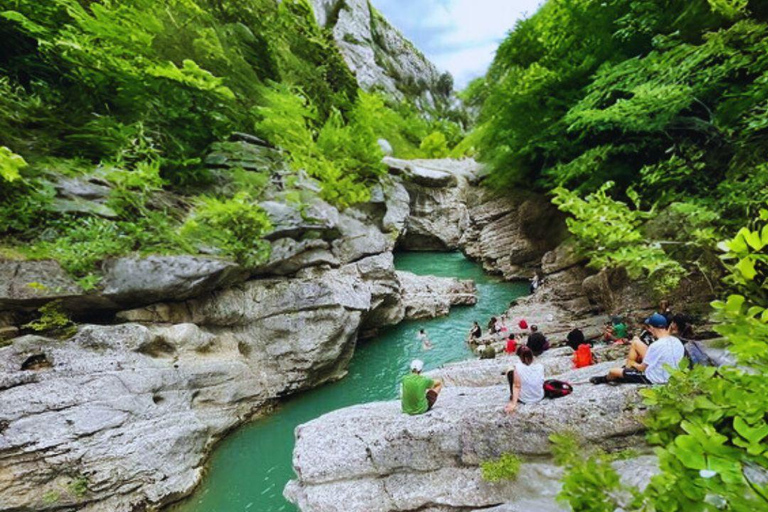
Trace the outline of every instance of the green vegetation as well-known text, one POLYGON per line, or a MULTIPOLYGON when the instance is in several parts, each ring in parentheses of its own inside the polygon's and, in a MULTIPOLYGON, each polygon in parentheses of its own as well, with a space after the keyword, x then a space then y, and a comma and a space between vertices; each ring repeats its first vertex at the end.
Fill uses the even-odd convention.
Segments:
POLYGON ((587 446, 570 433, 551 434, 552 449, 556 463, 566 468, 566 473, 562 480, 563 486, 558 496, 559 500, 570 505, 573 510, 577 512, 587 511, 592 512, 613 512, 619 507, 626 510, 626 503, 619 502, 628 492, 623 496, 618 491, 627 491, 621 483, 619 476, 615 469, 611 466, 611 462, 622 458, 622 454, 608 454, 599 449, 587 446))
POLYGON ((512 480, 516 479, 522 463, 521 459, 515 455, 510 453, 504 453, 498 460, 485 461, 481 463, 482 476, 485 481, 492 482, 498 482, 504 480, 512 480))
POLYGON ((0 53, 0 233, 3 253, 30 258, 55 258, 88 289, 98 285, 99 267, 104 259, 131 253, 181 253, 214 252, 254 266, 269 256, 263 236, 270 228, 267 217, 257 206, 271 178, 265 173, 233 168, 225 185, 202 163, 212 144, 220 144, 235 132, 254 133, 283 150, 293 173, 303 169, 320 184, 322 198, 341 208, 369 199, 370 189, 385 171, 377 139, 389 139, 396 156, 411 158, 428 155, 419 148, 430 134, 441 133, 451 148, 464 136, 458 123, 420 112, 408 101, 399 104, 380 95, 363 93, 343 60, 330 31, 317 26, 308 0, 174 0, 167 2, 98 0, 0 0, 0 35, 5 44, 0 53), (60 197, 55 185, 63 177, 110 186, 107 198, 94 202, 60 197))
POLYGON ((69 492, 78 498, 83 498, 87 494, 88 490, 88 480, 86 476, 80 475, 72 480, 69 484, 68 487, 69 492))
POLYGON ((718 270, 713 244, 718 237, 727 236, 754 216, 768 194, 768 87, 768 8, 763 1, 695 0, 635 1, 549 0, 531 17, 520 22, 501 45, 487 76, 472 83, 463 96, 469 105, 481 105, 479 138, 471 144, 491 166, 490 184, 501 190, 522 186, 555 193, 556 202, 576 219, 572 225, 584 252, 595 259, 595 265, 626 265, 635 275, 670 276, 658 289, 673 289, 681 275, 700 271, 711 274, 718 270), (605 233, 605 226, 583 221, 605 216, 621 223, 615 234, 605 233), (619 241, 619 232, 624 232, 632 239, 619 241))
POLYGON ((641 391, 649 408, 647 439, 657 447, 661 472, 642 493, 619 482, 617 473, 609 465, 610 459, 603 454, 567 456, 578 452, 572 440, 557 437, 555 453, 566 453, 559 460, 567 469, 560 498, 569 503, 574 510, 613 510, 620 505, 625 510, 653 510, 676 511, 728 509, 737 511, 762 510, 768 506, 768 486, 765 477, 768 472, 768 387, 765 376, 768 372, 768 297, 766 293, 768 272, 768 210, 763 210, 753 227, 742 229, 734 239, 720 246, 726 251, 723 257, 729 272, 725 282, 737 292, 713 304, 721 323, 715 328, 728 342, 727 347, 737 359, 739 366, 681 368, 673 372, 668 385, 654 387, 641 391))
POLYGON ((569 216, 568 225, 580 250, 596 268, 624 267, 633 279, 646 278, 664 294, 695 273, 705 278, 726 300, 713 303, 720 324, 717 328, 741 366, 726 368, 685 368, 674 371, 669 384, 642 391, 650 408, 648 440, 656 445, 662 471, 642 494, 621 484, 607 454, 589 451, 566 439, 556 438, 560 461, 567 469, 561 498, 577 511, 628 510, 761 510, 768 507, 768 402, 765 376, 768 370, 768 214, 765 209, 768 185, 768 3, 754 0, 548 0, 534 16, 519 22, 499 48, 488 75, 472 83, 462 95, 468 105, 480 108, 479 128, 458 146, 469 151, 473 146, 492 169, 487 183, 499 190, 525 186, 551 195, 555 204, 569 216), (717 240, 732 239, 718 247, 726 253, 719 258, 717 240))
POLYGON ((58 502, 60 498, 60 493, 56 491, 48 491, 43 495, 42 500, 44 504, 48 505, 52 505, 58 502))
POLYGON ((36 320, 25 325, 24 327, 40 333, 44 333, 63 338, 71 337, 76 331, 76 326, 69 317, 63 310, 61 301, 51 301, 45 304, 39 309, 40 317, 36 320))

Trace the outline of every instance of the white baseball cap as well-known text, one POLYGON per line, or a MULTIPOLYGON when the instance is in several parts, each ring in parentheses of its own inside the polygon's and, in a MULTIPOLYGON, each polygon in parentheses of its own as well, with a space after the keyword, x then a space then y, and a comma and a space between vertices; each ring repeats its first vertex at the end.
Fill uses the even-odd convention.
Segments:
POLYGON ((420 360, 416 359, 411 362, 411 363, 410 367, 412 371, 422 372, 424 366, 424 362, 420 360))

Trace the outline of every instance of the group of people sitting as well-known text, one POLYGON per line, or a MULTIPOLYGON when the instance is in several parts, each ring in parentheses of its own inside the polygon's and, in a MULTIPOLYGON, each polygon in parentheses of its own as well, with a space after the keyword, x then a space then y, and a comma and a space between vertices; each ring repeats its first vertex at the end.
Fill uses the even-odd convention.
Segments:
MULTIPOLYGON (((654 313, 644 320, 638 333, 630 338, 628 325, 622 318, 614 317, 603 333, 603 341, 629 345, 629 353, 622 367, 611 368, 607 375, 590 378, 592 384, 614 383, 665 384, 670 376, 667 367, 677 368, 690 350, 684 349, 684 341, 695 349, 698 345, 687 340, 691 329, 688 319, 683 315, 675 315, 663 304, 660 312, 654 313)), ((551 347, 549 342, 536 325, 531 325, 524 344, 522 340, 525 333, 509 334, 505 351, 517 354, 519 360, 504 372, 510 387, 510 397, 505 409, 509 413, 513 413, 519 403, 535 403, 545 398, 546 379, 543 365, 535 359, 551 347)), ((439 379, 431 379, 421 374, 424 363, 415 359, 411 365, 411 373, 402 379, 402 411, 409 414, 422 414, 433 407, 443 386, 439 379)), ((575 329, 567 335, 566 344, 576 352, 583 346, 591 346, 594 340, 587 340, 581 330, 575 329)), ((471 339, 483 336, 478 323, 475 321, 470 333, 471 339)), ((527 321, 521 319, 517 327, 528 329, 527 321)), ((483 348, 480 359, 489 358, 483 353, 489 348, 483 348)), ((505 325, 506 319, 503 315, 500 324, 505 325)), ((493 318, 494 328, 499 321, 493 318)))
MULTIPOLYGON (((525 319, 521 319, 517 322, 518 332, 511 332, 507 326, 507 319, 505 314, 498 319, 492 317, 489 323, 488 335, 503 339, 505 343, 504 351, 508 354, 515 354, 519 346, 527 346, 537 357, 550 348, 550 344, 545 335, 541 333, 537 325, 529 325, 525 319)), ((495 358, 497 353, 492 344, 488 343, 479 345, 477 352, 481 360, 495 358)), ((478 323, 474 322, 470 334, 470 341, 479 340, 482 336, 482 331, 478 323)))

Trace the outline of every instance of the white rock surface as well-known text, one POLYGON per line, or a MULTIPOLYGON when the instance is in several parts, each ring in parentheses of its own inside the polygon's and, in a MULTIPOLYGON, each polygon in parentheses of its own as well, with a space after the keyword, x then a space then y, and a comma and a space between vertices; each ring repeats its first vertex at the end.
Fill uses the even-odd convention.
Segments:
MULTIPOLYGON (((568 396, 535 404, 520 405, 514 415, 505 415, 503 408, 510 393, 505 385, 469 388, 446 387, 433 410, 418 417, 401 414, 399 402, 382 402, 351 407, 330 413, 297 428, 294 467, 298 478, 286 487, 286 496, 304 512, 339 510, 339 502, 349 512, 374 510, 401 511, 445 507, 449 510, 471 510, 512 502, 517 499, 552 498, 557 486, 528 492, 518 489, 526 486, 528 473, 537 469, 525 467, 525 476, 518 482, 491 486, 480 479, 477 469, 482 461, 498 458, 502 453, 514 453, 528 459, 546 457, 550 454, 549 435, 559 432, 573 432, 587 442, 610 450, 637 444, 644 427, 640 421, 643 411, 636 386, 597 386, 581 384, 568 396)), ((612 362, 563 374, 559 378, 575 382, 603 372, 612 362)))
POLYGON ((405 317, 411 319, 433 318, 447 315, 451 307, 457 305, 474 305, 477 301, 477 290, 473 281, 431 276, 421 276, 408 272, 398 271, 397 276, 401 286, 401 298, 405 311, 405 317))

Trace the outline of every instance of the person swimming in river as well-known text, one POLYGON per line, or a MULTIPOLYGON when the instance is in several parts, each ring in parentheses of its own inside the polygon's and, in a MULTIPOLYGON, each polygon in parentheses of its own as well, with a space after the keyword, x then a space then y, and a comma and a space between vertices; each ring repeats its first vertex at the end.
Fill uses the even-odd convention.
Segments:
POLYGON ((426 350, 430 350, 434 347, 428 336, 425 329, 421 328, 417 336, 422 345, 422 349, 426 351, 426 350))

